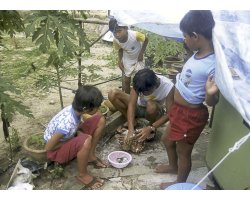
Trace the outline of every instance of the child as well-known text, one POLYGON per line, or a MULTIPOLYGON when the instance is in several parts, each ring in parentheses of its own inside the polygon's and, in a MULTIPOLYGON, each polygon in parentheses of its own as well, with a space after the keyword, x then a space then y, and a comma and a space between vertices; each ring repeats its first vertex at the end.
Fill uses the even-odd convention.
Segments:
POLYGON ((44 136, 46 143, 45 149, 46 149, 48 159, 60 163, 66 163, 76 157, 77 158, 78 174, 76 178, 83 184, 91 189, 96 189, 102 186, 104 182, 104 180, 90 175, 87 171, 88 162, 102 168, 107 167, 106 164, 95 155, 95 150, 98 142, 103 132, 106 122, 104 117, 99 113, 97 111, 103 100, 103 97, 100 91, 96 87, 86 85, 80 87, 76 92, 72 105, 66 107, 53 117, 49 123, 45 131, 44 136), (81 116, 85 113, 93 116, 85 121, 81 125, 82 129, 76 135, 76 131, 81 120, 81 116))
POLYGON ((129 95, 117 89, 111 90, 108 95, 109 99, 114 106, 127 118, 128 124, 128 137, 132 136, 134 132, 135 117, 143 117, 149 120, 149 125, 141 129, 139 134, 138 141, 142 142, 147 139, 151 139, 156 134, 156 128, 160 127, 163 124, 168 121, 168 116, 164 112, 164 106, 166 107, 167 111, 173 101, 173 95, 174 90, 173 83, 167 78, 163 76, 157 75, 150 69, 144 68, 146 69, 139 70, 135 75, 133 79, 133 87, 129 95))
POLYGON ((177 75, 174 96, 174 102, 170 109, 169 118, 169 123, 166 129, 166 134, 162 136, 162 140, 166 148, 170 165, 158 165, 156 168, 156 172, 161 173, 177 173, 177 180, 174 182, 168 182, 162 183, 160 187, 164 189, 172 184, 186 181, 191 169, 191 155, 194 144, 200 135, 207 122, 209 116, 207 107, 203 104, 204 100, 209 106, 215 105, 218 100, 218 89, 212 78, 215 70, 215 58, 212 40, 212 30, 215 24, 211 11, 204 10, 202 11, 194 10, 196 11, 189 11, 183 18, 180 23, 180 28, 184 36, 184 41, 189 49, 196 52, 185 64, 181 73, 177 75))
POLYGON ((114 37, 113 41, 114 47, 114 48, 118 50, 118 65, 122 72, 124 81, 123 79, 122 89, 128 94, 130 93, 130 89, 131 77, 133 74, 139 70, 144 68, 143 57, 144 52, 148 43, 148 39, 145 35, 141 33, 136 31, 128 30, 128 26, 123 25, 117 22, 117 20, 113 18, 111 18, 109 22, 109 30, 113 33, 114 37))

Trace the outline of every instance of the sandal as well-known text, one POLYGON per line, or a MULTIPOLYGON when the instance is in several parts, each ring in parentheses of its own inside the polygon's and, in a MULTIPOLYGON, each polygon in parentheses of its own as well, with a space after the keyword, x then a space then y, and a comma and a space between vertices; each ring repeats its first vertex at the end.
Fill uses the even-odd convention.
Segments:
POLYGON ((92 177, 94 178, 88 183, 87 184, 83 183, 81 179, 77 176, 75 177, 78 181, 79 182, 84 185, 84 188, 82 189, 90 189, 92 190, 97 189, 103 186, 104 181, 102 182, 101 182, 97 179, 100 179, 96 177, 92 177), (98 182, 99 184, 100 185, 96 187, 92 187, 97 184, 98 182))
POLYGON ((90 161, 88 163, 89 165, 93 165, 95 169, 107 168, 107 164, 103 162, 100 158, 97 157, 96 160, 90 161), (100 163, 103 165, 105 166, 101 166, 100 163))

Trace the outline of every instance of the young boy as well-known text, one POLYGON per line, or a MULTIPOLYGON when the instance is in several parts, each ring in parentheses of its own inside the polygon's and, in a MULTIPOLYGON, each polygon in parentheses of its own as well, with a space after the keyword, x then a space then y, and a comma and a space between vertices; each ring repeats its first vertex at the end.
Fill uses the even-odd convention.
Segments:
POLYGON ((118 23, 116 19, 112 18, 111 18, 109 22, 109 29, 113 34, 114 35, 113 44, 115 49, 118 50, 118 65, 122 72, 123 76, 122 89, 128 94, 130 93, 130 89, 131 77, 136 72, 139 70, 144 68, 143 57, 144 52, 148 43, 148 39, 145 35, 141 33, 136 31, 128 30, 128 26, 118 23))
POLYGON ((218 100, 218 89, 212 78, 215 70, 215 58, 212 40, 212 30, 215 24, 211 11, 202 10, 202 11, 194 10, 196 11, 189 11, 183 18, 180 23, 180 28, 184 36, 184 41, 189 49, 193 51, 197 51, 185 64, 181 73, 177 75, 174 96, 174 102, 170 109, 169 118, 169 124, 166 130, 166 134, 162 136, 162 140, 166 148, 169 161, 169 165, 158 165, 156 168, 156 172, 161 173, 177 173, 177 180, 174 182, 168 182, 162 183, 160 187, 164 189, 172 184, 186 181, 191 169, 191 156, 192 150, 196 141, 200 135, 207 122, 209 116, 207 107, 203 104, 204 100, 209 106, 215 105, 218 100))
POLYGON ((109 92, 108 97, 112 104, 127 118, 128 124, 128 138, 132 136, 134 132, 135 118, 136 117, 140 118, 141 117, 145 118, 149 121, 149 125, 141 129, 138 135, 138 141, 142 142, 147 139, 151 139, 156 134, 156 129, 166 122, 168 121, 168 116, 164 112, 164 106, 168 110, 173 101, 173 97, 174 91, 173 83, 167 78, 163 76, 157 75, 150 69, 144 68, 146 69, 139 70, 135 75, 133 79, 133 87, 129 95, 117 89, 114 89, 109 92))
POLYGON ((44 136, 46 143, 45 149, 46 149, 48 159, 57 162, 61 164, 66 163, 76 157, 77 158, 78 174, 76 178, 87 187, 91 189, 96 189, 102 186, 104 182, 104 180, 90 175, 87 171, 87 167, 88 163, 93 163, 98 167, 102 168, 107 167, 104 161, 101 160, 96 156, 95 151, 97 144, 103 132, 106 122, 104 117, 99 113, 97 111, 103 100, 103 97, 100 91, 96 87, 86 85, 80 87, 76 92, 72 105, 66 107, 53 117, 49 123, 45 131, 44 136), (76 131, 81 121, 81 116, 86 113, 93 116, 82 123, 81 126, 82 130, 76 131))

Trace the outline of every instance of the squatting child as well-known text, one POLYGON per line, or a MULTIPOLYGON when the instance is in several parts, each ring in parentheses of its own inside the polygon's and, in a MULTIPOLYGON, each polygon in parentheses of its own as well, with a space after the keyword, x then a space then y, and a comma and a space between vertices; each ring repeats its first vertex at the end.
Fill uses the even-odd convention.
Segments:
POLYGON ((103 161, 97 157, 95 152, 97 144, 101 137, 106 123, 105 118, 97 111, 103 100, 102 94, 96 87, 86 85, 80 87, 76 92, 72 105, 67 106, 52 118, 47 127, 44 134, 44 139, 46 140, 46 144, 45 148, 47 153, 47 157, 49 160, 57 162, 61 164, 67 163, 76 157, 77 161, 78 174, 76 178, 77 178, 79 182, 92 189, 96 189, 102 186, 105 180, 90 175, 87 170, 87 165, 91 163, 100 168, 108 167, 103 161), (81 116, 86 113, 93 116, 81 123, 81 116))
POLYGON ((138 142, 142 142, 146 140, 150 140, 153 139, 156 133, 156 129, 168 121, 168 116, 165 112, 165 109, 168 113, 169 108, 173 102, 174 89, 174 85, 169 79, 165 77, 160 75, 156 75, 153 70, 145 68, 146 69, 139 70, 135 75, 133 79, 133 87, 129 95, 117 89, 110 90, 108 97, 112 104, 127 118, 128 124, 128 137, 132 136, 135 130, 134 128, 135 124, 135 118, 146 118, 149 122, 148 126, 146 126, 139 130, 138 138, 138 142))

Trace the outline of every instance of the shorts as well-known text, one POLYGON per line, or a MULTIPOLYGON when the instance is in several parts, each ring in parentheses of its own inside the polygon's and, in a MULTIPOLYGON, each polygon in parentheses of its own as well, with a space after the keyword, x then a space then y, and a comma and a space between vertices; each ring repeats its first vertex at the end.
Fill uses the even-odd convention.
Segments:
MULTIPOLYGON (((138 118, 146 118, 146 107, 138 105, 136 107, 135 117, 138 118)), ((165 111, 163 107, 161 105, 160 107, 160 111, 159 109, 158 117, 160 117, 164 115, 165 113, 165 111)))
POLYGON ((186 142, 190 144, 194 144, 196 142, 205 126, 207 122, 209 116, 207 107, 204 104, 200 107, 196 108, 192 108, 180 105, 176 103, 175 103, 171 106, 169 114, 169 118, 171 129, 167 136, 167 139, 174 141, 185 140, 186 142))
POLYGON ((136 107, 135 116, 137 118, 145 118, 146 114, 146 107, 141 106, 137 105, 136 107))
POLYGON ((59 148, 53 151, 48 151, 47 153, 47 157, 49 160, 57 162, 61 164, 66 163, 75 158, 85 142, 88 137, 94 133, 97 127, 97 125, 102 115, 97 114, 90 118, 89 118, 79 125, 79 135, 70 139, 59 148))
POLYGON ((126 77, 130 77, 134 75, 135 73, 144 68, 144 63, 142 62, 138 62, 133 65, 131 66, 124 66, 124 74, 126 77))

